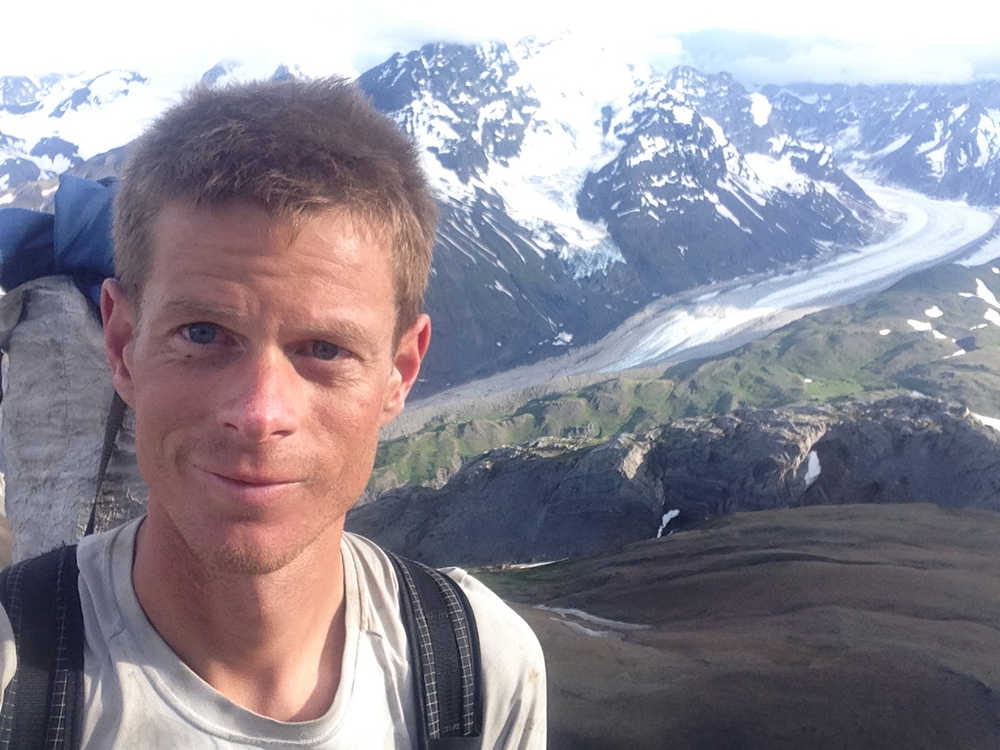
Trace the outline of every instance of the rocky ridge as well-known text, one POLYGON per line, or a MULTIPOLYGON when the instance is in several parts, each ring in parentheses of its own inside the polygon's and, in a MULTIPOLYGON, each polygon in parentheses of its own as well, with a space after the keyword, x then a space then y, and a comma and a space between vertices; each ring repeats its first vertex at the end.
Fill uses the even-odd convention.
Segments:
POLYGON ((530 444, 491 451, 466 463, 441 489, 407 487, 386 491, 377 501, 352 510, 347 526, 399 552, 435 564, 522 563, 598 553, 728 513, 822 504, 934 502, 942 506, 1000 510, 1000 433, 972 418, 964 407, 920 397, 898 397, 870 403, 847 402, 769 410, 741 408, 719 416, 677 420, 639 435, 623 434, 596 446, 574 439, 541 439, 530 444), (664 530, 665 514, 672 516, 664 530))

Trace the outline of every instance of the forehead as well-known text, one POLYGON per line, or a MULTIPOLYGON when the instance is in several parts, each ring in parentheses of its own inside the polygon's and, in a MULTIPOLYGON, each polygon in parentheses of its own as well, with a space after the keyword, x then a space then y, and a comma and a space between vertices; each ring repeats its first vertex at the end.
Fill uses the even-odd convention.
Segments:
POLYGON ((365 296, 393 302, 395 297, 390 251, 381 235, 344 208, 305 213, 299 220, 275 215, 250 202, 235 201, 213 206, 198 206, 186 201, 171 201, 162 208, 153 223, 151 269, 144 288, 156 287, 162 295, 170 287, 184 286, 210 294, 282 294, 288 297, 302 296, 304 302, 336 304, 339 300, 359 300, 365 296))
POLYGON ((164 204, 153 221, 151 235, 152 265, 173 262, 172 254, 196 248, 212 257, 228 255, 241 256, 248 260, 256 255, 311 254, 317 259, 371 265, 373 261, 390 260, 388 233, 381 230, 349 209, 338 207, 306 212, 297 215, 273 213, 250 201, 234 200, 219 204, 204 206, 183 200, 174 200, 164 204))

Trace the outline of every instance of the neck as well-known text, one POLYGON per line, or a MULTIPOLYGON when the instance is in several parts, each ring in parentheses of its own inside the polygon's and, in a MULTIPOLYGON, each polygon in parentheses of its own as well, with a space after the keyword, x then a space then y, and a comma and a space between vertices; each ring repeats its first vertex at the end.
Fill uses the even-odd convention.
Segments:
POLYGON ((340 551, 342 523, 330 529, 281 569, 261 574, 222 570, 197 558, 170 523, 152 507, 138 533, 133 568, 133 583, 138 600, 153 626, 186 665, 228 699, 255 712, 281 721, 302 721, 320 717, 331 705, 339 682, 345 635, 343 563, 340 551))

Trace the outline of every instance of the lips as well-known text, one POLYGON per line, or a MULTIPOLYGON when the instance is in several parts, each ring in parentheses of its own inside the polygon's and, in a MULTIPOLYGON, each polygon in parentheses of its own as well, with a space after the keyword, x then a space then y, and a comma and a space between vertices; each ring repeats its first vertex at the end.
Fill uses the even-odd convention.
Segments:
POLYGON ((220 479, 239 484, 250 486, 266 486, 294 484, 295 480, 256 475, 234 475, 210 471, 208 472, 220 479))
POLYGON ((300 480, 265 474, 250 473, 220 472, 198 467, 213 493, 225 497, 241 504, 264 505, 277 502, 290 490, 294 489, 301 484, 300 480))

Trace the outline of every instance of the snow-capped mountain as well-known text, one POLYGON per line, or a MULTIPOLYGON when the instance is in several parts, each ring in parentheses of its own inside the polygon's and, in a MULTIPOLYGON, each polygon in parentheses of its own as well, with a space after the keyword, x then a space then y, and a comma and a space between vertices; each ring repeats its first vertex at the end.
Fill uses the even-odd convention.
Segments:
MULTIPOLYGON (((615 50, 564 38, 474 45, 434 44, 392 57, 357 80, 376 105, 416 139, 441 206, 440 232, 426 305, 435 319, 435 355, 426 363, 424 392, 516 365, 598 337, 655 296, 782 266, 870 242, 890 227, 886 215, 841 167, 845 162, 914 185, 912 169, 905 180, 891 170, 911 142, 946 142, 941 178, 920 188, 940 192, 942 184, 965 186, 961 195, 990 195, 991 183, 979 178, 1000 168, 997 141, 983 127, 996 112, 981 104, 961 109, 958 100, 972 97, 971 89, 939 87, 922 108, 916 101, 925 88, 907 87, 909 99, 891 87, 788 87, 750 92, 727 74, 707 75, 686 66, 660 72, 615 50), (900 96, 911 104, 897 111, 874 101, 900 96), (977 116, 978 131, 961 130, 977 116)), ((0 79, 0 205, 46 206, 63 170, 100 178, 120 169, 127 143, 179 93, 177 88, 130 71, 108 71, 101 74, 0 79)), ((302 75, 296 67, 257 69, 225 60, 200 76, 205 85, 222 85, 235 79, 302 75)))
POLYGON ((646 66, 632 65, 604 49, 574 50, 572 37, 553 41, 469 46, 437 44, 394 56, 358 79, 362 88, 424 147, 425 165, 439 189, 444 208, 429 304, 447 329, 457 326, 467 347, 441 363, 440 374, 429 363, 428 378, 435 381, 507 367, 566 344, 589 340, 654 296, 774 267, 868 241, 886 226, 882 212, 837 166, 829 147, 792 138, 761 119, 758 100, 727 76, 705 76, 688 68, 663 76, 646 66), (733 128, 739 142, 729 139, 726 126, 733 128))
POLYGON ((25 77, 0 77, 0 204, 13 203, 20 193, 17 203, 29 205, 45 197, 44 193, 56 184, 35 185, 38 180, 50 180, 96 154, 122 145, 134 139, 153 116, 164 108, 178 93, 152 89, 147 79, 133 71, 113 70, 94 75, 51 75, 35 80, 25 77))
POLYGON ((807 84, 784 87, 766 87, 762 92, 769 98, 778 118, 792 135, 829 143, 841 159, 885 181, 900 184, 938 197, 962 199, 977 205, 1000 205, 1000 81, 989 80, 963 85, 912 86, 908 85, 856 86, 807 84))
POLYGON ((589 175, 579 196, 581 216, 604 221, 628 261, 661 289, 672 291, 713 279, 726 278, 815 255, 831 246, 860 245, 871 238, 882 224, 879 207, 835 165, 828 146, 799 141, 775 130, 756 107, 758 100, 726 76, 708 77, 689 69, 677 69, 665 78, 652 80, 632 97, 625 118, 612 118, 610 127, 624 144, 618 155, 601 169, 589 175))

